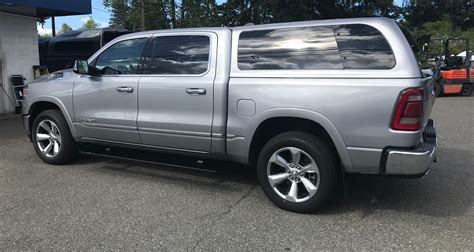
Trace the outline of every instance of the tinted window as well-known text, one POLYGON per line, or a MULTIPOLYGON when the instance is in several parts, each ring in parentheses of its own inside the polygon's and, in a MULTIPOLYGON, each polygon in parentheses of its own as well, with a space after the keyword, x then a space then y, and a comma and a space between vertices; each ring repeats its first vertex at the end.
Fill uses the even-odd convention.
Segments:
POLYGON ((342 69, 341 61, 332 27, 306 27, 302 28, 292 28, 269 30, 263 30, 242 32, 239 39, 238 58, 238 67, 242 70, 264 70, 287 69, 342 69))
POLYGON ((89 55, 93 53, 99 49, 99 41, 87 40, 79 40, 75 41, 66 41, 58 42, 54 43, 54 53, 51 54, 62 54, 67 53, 71 55, 83 54, 84 53, 89 53, 89 55))
POLYGON ((156 37, 149 47, 145 50, 144 57, 143 66, 145 74, 201 74, 206 72, 208 68, 210 44, 210 38, 206 36, 163 36, 161 37, 156 37))
POLYGON ((130 33, 131 32, 119 30, 104 30, 103 34, 102 35, 102 44, 104 45, 109 42, 115 38, 120 36, 123 35, 130 33))
POLYGON ((79 34, 75 37, 80 38, 91 38, 100 36, 102 32, 100 29, 91 29, 89 30, 84 30, 79 34))
MULTIPOLYGON (((423 56, 423 51, 414 35, 406 28, 403 25, 402 27, 399 23, 399 27, 407 40, 415 56, 419 62, 423 62, 426 61, 423 56)), ((425 40, 429 41, 431 37, 430 35, 423 35, 425 36, 420 36, 421 42, 420 40, 421 45, 425 44, 425 40)))
POLYGON ((345 69, 391 69, 395 64, 395 59, 392 51, 384 36, 376 29, 367 25, 355 24, 353 25, 346 25, 336 26, 334 30, 338 46, 345 69))
POLYGON ((145 38, 136 39, 126 40, 119 42, 113 45, 108 48, 98 56, 95 61, 95 66, 98 71, 103 74, 136 74, 140 61, 140 59, 146 40, 145 38))

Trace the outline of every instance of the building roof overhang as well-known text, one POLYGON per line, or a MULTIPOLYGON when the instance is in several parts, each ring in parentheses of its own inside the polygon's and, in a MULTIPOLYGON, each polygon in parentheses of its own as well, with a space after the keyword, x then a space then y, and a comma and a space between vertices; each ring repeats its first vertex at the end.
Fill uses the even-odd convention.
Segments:
POLYGON ((80 15, 87 14, 91 13, 91 0, 73 0, 75 1, 62 0, 0 0, 0 12, 4 12, 14 14, 33 17, 42 18, 57 16, 80 15))

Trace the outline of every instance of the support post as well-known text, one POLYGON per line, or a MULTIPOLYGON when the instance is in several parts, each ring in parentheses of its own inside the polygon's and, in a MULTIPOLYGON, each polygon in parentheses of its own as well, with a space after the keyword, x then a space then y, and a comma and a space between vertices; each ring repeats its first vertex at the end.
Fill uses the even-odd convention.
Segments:
POLYGON ((55 37, 56 35, 56 29, 55 22, 55 18, 53 15, 52 20, 52 36, 55 37))
POLYGON ((144 31, 145 31, 145 19, 144 8, 144 4, 145 0, 141 0, 141 30, 144 31))

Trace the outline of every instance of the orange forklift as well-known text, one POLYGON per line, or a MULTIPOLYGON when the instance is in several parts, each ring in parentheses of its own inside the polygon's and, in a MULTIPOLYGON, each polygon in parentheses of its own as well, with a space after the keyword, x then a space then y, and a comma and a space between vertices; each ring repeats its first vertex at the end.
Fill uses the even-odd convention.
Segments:
POLYGON ((434 91, 436 97, 446 94, 459 94, 463 96, 469 96, 472 94, 474 82, 474 69, 471 68, 471 54, 469 44, 469 39, 450 38, 448 39, 431 39, 431 42, 436 41, 442 43, 442 55, 436 58, 437 62, 437 67, 439 71, 438 77, 434 84, 434 91), (451 54, 450 45, 452 44, 456 44, 458 49, 460 48, 464 48, 466 53, 465 58, 451 54))

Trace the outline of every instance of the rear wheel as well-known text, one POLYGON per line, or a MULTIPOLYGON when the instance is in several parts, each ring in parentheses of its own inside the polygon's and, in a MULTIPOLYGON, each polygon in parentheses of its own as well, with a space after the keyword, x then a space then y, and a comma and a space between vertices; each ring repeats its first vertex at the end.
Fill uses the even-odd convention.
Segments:
POLYGON ((62 114, 59 110, 47 110, 40 113, 35 119, 32 126, 32 139, 36 153, 45 162, 51 164, 64 164, 74 159, 76 152, 76 144, 69 130, 67 123, 62 114))
POLYGON ((434 82, 433 86, 433 90, 436 98, 437 97, 438 97, 442 95, 443 93, 441 83, 440 85, 439 81, 435 81, 437 82, 434 82))
POLYGON ((461 95, 464 96, 469 96, 471 95, 473 91, 472 84, 468 83, 465 83, 462 88, 461 91, 461 95))
POLYGON ((264 146, 259 156, 257 168, 258 179, 262 188, 271 201, 281 208, 290 211, 304 213, 313 212, 325 204, 334 192, 339 167, 336 156, 327 143, 317 136, 303 132, 287 132, 274 137, 264 146))

